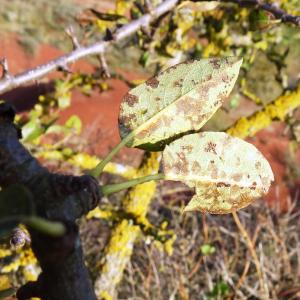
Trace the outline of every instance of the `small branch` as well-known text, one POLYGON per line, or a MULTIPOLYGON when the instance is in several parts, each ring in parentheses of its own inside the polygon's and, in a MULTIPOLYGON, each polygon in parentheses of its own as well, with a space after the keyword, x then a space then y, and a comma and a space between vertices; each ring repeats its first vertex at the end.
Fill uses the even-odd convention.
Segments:
POLYGON ((149 26, 151 22, 155 20, 167 12, 173 9, 180 0, 167 0, 152 10, 151 13, 144 15, 138 19, 133 21, 128 24, 121 27, 113 35, 114 39, 109 41, 101 41, 85 47, 82 46, 69 53, 59 57, 47 63, 13 76, 0 80, 0 93, 3 93, 9 90, 36 80, 44 76, 60 67, 76 61, 87 56, 94 55, 98 55, 105 52, 109 46, 126 38, 137 32, 142 26, 149 26))
POLYGON ((275 4, 270 3, 266 3, 260 0, 218 0, 221 2, 237 3, 240 7, 254 6, 258 9, 264 10, 270 13, 276 17, 274 18, 280 19, 282 22, 295 24, 296 26, 300 26, 300 16, 296 16, 289 14, 275 5, 275 4))
POLYGON ((73 46, 73 49, 77 49, 81 48, 81 46, 75 34, 74 28, 71 26, 69 26, 65 31, 67 35, 71 38, 73 46))
POLYGON ((247 245, 252 257, 256 268, 259 281, 263 297, 265 299, 269 298, 269 294, 266 287, 265 283, 263 279, 260 263, 257 256, 255 249, 255 245, 253 243, 246 230, 242 224, 239 218, 237 213, 233 210, 232 215, 234 220, 239 230, 246 241, 247 245))
POLYGON ((100 69, 101 75, 105 78, 109 78, 111 77, 108 66, 107 62, 105 58, 104 53, 100 53, 98 57, 99 57, 100 65, 100 69))
POLYGON ((2 77, 0 77, 4 80, 8 80, 12 77, 11 76, 9 72, 8 63, 6 58, 2 58, 0 61, 0 65, 1 65, 3 71, 2 72, 2 77))

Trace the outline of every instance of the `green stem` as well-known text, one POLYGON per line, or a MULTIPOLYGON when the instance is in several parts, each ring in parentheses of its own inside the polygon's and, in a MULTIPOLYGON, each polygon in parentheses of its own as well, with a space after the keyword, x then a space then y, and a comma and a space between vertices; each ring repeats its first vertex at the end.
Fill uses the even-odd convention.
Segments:
POLYGON ((65 233, 66 229, 64 225, 62 223, 54 221, 50 221, 46 219, 36 216, 29 216, 31 217, 27 217, 23 218, 22 223, 23 223, 31 227, 36 230, 48 235, 56 237, 57 236, 61 236, 65 233))
POLYGON ((124 182, 116 184, 111 184, 105 185, 101 187, 101 193, 106 196, 107 195, 132 187, 142 183, 148 182, 154 180, 159 180, 164 179, 164 174, 160 173, 157 174, 151 175, 150 175, 138 178, 124 182))
POLYGON ((102 172, 107 163, 111 161, 111 160, 119 151, 122 148, 129 142, 132 140, 135 134, 133 130, 131 133, 127 135, 124 139, 122 139, 120 143, 112 149, 110 153, 93 169, 90 171, 90 175, 95 176, 93 177, 98 178, 102 172))

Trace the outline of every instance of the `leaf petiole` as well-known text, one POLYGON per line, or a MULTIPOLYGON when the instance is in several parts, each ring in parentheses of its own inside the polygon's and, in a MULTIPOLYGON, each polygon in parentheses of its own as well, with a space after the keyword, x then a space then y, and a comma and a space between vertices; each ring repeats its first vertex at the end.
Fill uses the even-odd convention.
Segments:
POLYGON ((134 186, 147 182, 154 180, 160 180, 164 179, 164 174, 160 173, 157 173, 159 174, 149 175, 124 182, 116 184, 111 184, 105 185, 100 188, 101 189, 101 193, 106 196, 107 195, 118 192, 122 190, 127 189, 134 186))
POLYGON ((89 174, 94 177, 97 178, 99 177, 107 163, 111 161, 111 160, 120 150, 122 148, 129 142, 134 138, 135 132, 133 131, 123 138, 120 143, 113 148, 110 152, 95 168, 91 170, 89 174))

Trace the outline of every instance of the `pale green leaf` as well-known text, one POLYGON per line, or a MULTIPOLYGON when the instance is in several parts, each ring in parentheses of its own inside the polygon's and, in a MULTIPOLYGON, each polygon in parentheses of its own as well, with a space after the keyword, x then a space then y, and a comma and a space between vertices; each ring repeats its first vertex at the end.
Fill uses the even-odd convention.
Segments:
POLYGON ((222 132, 204 132, 185 136, 175 141, 166 147, 163 153, 163 171, 165 175, 165 179, 171 180, 180 181, 195 189, 195 194, 183 211, 197 211, 213 213, 229 213, 235 210, 241 209, 251 203, 254 199, 258 198, 267 193, 271 183, 274 179, 272 171, 268 162, 260 152, 251 144, 222 132))
POLYGON ((80 134, 82 127, 82 123, 80 118, 76 115, 72 115, 66 122, 65 125, 67 128, 75 130, 76 133, 79 134, 80 134))
POLYGON ((33 119, 27 123, 22 127, 22 141, 25 142, 30 142, 41 136, 44 132, 45 130, 37 119, 33 119))
POLYGON ((220 3, 221 2, 215 1, 205 1, 197 2, 187 1, 183 1, 178 7, 178 9, 190 9, 196 12, 204 12, 214 10, 220 3))
POLYGON ((228 57, 224 58, 214 58, 190 61, 173 66, 161 72, 156 76, 150 79, 128 92, 123 99, 120 109, 119 122, 119 126, 121 137, 123 138, 133 131, 135 136, 132 142, 129 146, 142 148, 150 150, 162 150, 166 144, 184 134, 198 131, 211 117, 222 104, 224 100, 230 93, 234 85, 238 75, 242 60, 235 57, 228 57))

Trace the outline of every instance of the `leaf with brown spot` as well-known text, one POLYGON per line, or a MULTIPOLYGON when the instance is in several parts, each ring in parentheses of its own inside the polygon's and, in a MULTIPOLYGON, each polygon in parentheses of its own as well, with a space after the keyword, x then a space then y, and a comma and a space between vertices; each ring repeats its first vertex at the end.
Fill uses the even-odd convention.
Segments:
POLYGON ((273 173, 268 162, 262 154, 251 144, 222 132, 204 132, 184 136, 168 145, 163 152, 163 172, 167 180, 181 181, 185 183, 189 186, 195 188, 195 194, 183 211, 197 211, 222 214, 229 213, 235 210, 241 209, 251 203, 254 199, 258 198, 267 193, 271 183, 274 179, 273 173), (207 151, 209 145, 213 145, 213 151, 207 151), (236 160, 238 156, 241 160, 236 160), (256 168, 259 163, 260 168, 256 168))
POLYGON ((234 85, 238 75, 242 60, 236 57, 225 57, 223 58, 212 58, 185 62, 171 67, 161 72, 156 76, 147 80, 147 81, 131 90, 125 95, 121 104, 119 119, 119 127, 121 138, 124 138, 129 133, 134 132, 134 138, 129 146, 133 147, 137 147, 149 150, 162 150, 166 144, 185 134, 199 131, 201 128, 211 117, 222 104, 224 100, 230 93, 234 85), (168 122, 163 122, 160 120, 168 120, 168 122), (158 126, 154 124, 163 124, 158 126))

